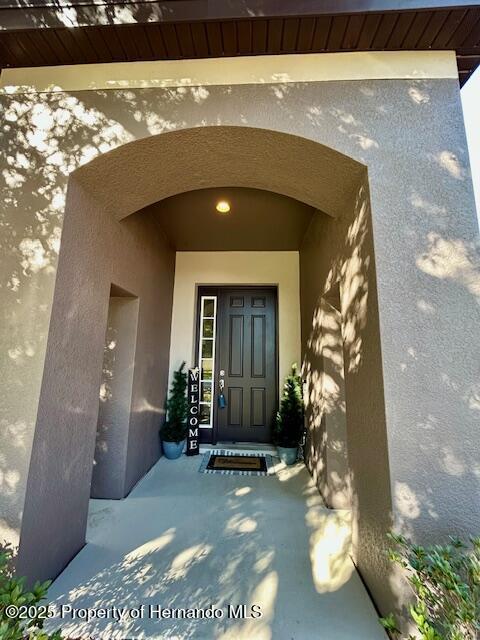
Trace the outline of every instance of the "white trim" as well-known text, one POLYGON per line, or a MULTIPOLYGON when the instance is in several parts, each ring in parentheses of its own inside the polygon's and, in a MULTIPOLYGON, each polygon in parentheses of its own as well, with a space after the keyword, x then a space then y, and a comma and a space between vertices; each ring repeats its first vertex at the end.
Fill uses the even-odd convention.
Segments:
POLYGON ((296 82, 397 79, 444 78, 458 78, 455 51, 390 51, 386 52, 351 52, 307 54, 272 55, 205 59, 72 65, 45 67, 3 69, 0 78, 0 93, 7 94, 68 92, 90 90, 159 88, 193 86, 259 84, 282 84, 296 82))
POLYGON ((201 296, 200 303, 199 335, 198 354, 199 378, 199 405, 208 405, 209 403, 201 401, 202 381, 211 383, 210 419, 209 425, 200 423, 200 415, 199 418, 199 428, 206 429, 213 429, 213 419, 215 388, 215 353, 216 331, 217 305, 217 296, 209 295, 201 296), (212 358, 202 358, 202 351, 203 329, 203 321, 206 319, 213 319, 212 346, 212 358), (211 380, 202 380, 202 360, 209 360, 212 359, 212 376, 211 380), (214 304, 213 318, 210 316, 204 316, 204 300, 213 300, 214 304))

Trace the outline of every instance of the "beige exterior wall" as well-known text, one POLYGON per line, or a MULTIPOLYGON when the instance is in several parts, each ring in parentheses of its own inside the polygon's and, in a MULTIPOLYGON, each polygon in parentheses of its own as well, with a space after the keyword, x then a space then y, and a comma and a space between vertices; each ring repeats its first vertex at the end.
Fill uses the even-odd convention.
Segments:
MULTIPOLYGON (((478 231, 457 80, 453 78, 450 53, 436 73, 415 75, 415 57, 408 72, 366 80, 321 82, 282 75, 282 60, 268 83, 254 80, 245 84, 155 84, 115 84, 112 90, 64 89, 41 93, 14 88, 1 94, 4 122, 1 161, 2 198, 1 202, 0 373, 2 388, 0 451, 1 533, 18 540, 21 530, 27 568, 37 577, 50 577, 81 545, 88 495, 88 474, 93 456, 93 440, 85 441, 85 419, 95 429, 107 305, 98 313, 98 302, 108 299, 109 273, 118 272, 127 291, 148 294, 158 326, 139 307, 139 330, 145 338, 142 361, 145 367, 138 375, 138 419, 162 410, 162 385, 166 383, 173 256, 153 221, 149 230, 136 229, 134 210, 183 189, 220 186, 223 175, 232 186, 271 188, 299 198, 308 191, 308 203, 329 214, 331 244, 325 244, 326 223, 317 220, 305 258, 308 274, 304 314, 313 313, 330 268, 354 270, 349 276, 357 291, 356 268, 368 266, 368 295, 351 300, 349 290, 343 290, 342 309, 350 309, 347 326, 353 364, 373 362, 373 368, 345 380, 347 404, 354 381, 354 396, 363 409, 353 441, 359 444, 357 461, 349 441, 350 464, 366 472, 355 477, 353 498, 361 500, 358 537, 360 568, 385 612, 399 601, 398 584, 380 562, 383 536, 389 523, 418 541, 441 539, 451 533, 466 536, 479 528, 478 467, 480 279, 478 231), (358 224, 351 214, 359 178, 369 175, 370 221, 361 256, 348 239, 358 237, 358 224), (165 378, 155 368, 152 347, 161 336, 165 378), (390 485, 381 514, 368 491, 390 485), (188 129, 186 153, 179 154, 171 134, 188 129), (67 537, 59 527, 57 544, 51 545, 52 522, 70 523, 67 537), (380 391, 378 359, 381 352, 384 422, 377 402, 380 391), (208 144, 209 126, 219 131, 215 145, 208 144), (38 546, 51 549, 52 557, 39 557, 38 546), (356 321, 367 304, 367 326, 356 321), (267 131, 259 145, 255 130, 267 131), (144 261, 146 243, 149 248, 149 269, 144 261), (201 142, 190 131, 206 132, 201 142), (167 192, 170 179, 177 191, 167 192)), ((126 467, 137 471, 143 462, 142 427, 138 426, 126 467)))
POLYGON ((110 466, 121 482, 116 497, 124 497, 160 456, 159 428, 164 418, 167 389, 171 307, 173 294, 174 254, 153 217, 146 214, 131 216, 121 224, 114 220, 72 179, 69 186, 55 289, 35 431, 31 435, 31 453, 24 482, 19 551, 17 562, 19 574, 43 578, 56 576, 83 544, 89 502, 104 371, 104 351, 111 291, 121 290, 136 298, 131 304, 138 308, 138 317, 129 324, 130 346, 117 363, 121 368, 126 359, 133 358, 133 371, 125 370, 132 383, 127 431, 121 421, 114 422, 119 457, 110 466))
POLYGON ((99 393, 99 407, 91 489, 91 498, 115 499, 124 498, 130 420, 132 409, 132 395, 135 366, 135 351, 138 327, 139 299, 134 297, 110 295, 101 382, 99 393))
POLYGON ((196 361, 195 352, 196 311, 197 287, 203 285, 278 285, 279 374, 280 378, 280 390, 283 377, 288 373, 293 362, 300 363, 301 348, 300 333, 299 256, 298 252, 276 251, 254 252, 176 252, 176 258, 170 351, 170 380, 175 369, 185 360, 188 366, 196 361))
POLYGON ((308 432, 306 450, 306 462, 327 501, 340 505, 346 494, 351 501, 353 554, 380 610, 387 610, 390 605, 391 596, 379 577, 389 575, 385 532, 393 526, 389 463, 388 428, 385 415, 384 382, 379 319, 376 265, 373 238, 371 205, 367 176, 358 185, 341 219, 333 221, 328 216, 319 215, 314 218, 306 234, 300 253, 302 322, 303 376, 306 381, 305 395, 308 432), (343 353, 338 353, 338 318, 333 318, 326 308, 331 301, 339 307, 343 353), (348 455, 348 465, 332 464, 331 448, 348 455), (346 421, 331 433, 331 423, 344 414, 346 421), (335 379, 344 375, 345 395, 343 399, 341 383, 335 379))

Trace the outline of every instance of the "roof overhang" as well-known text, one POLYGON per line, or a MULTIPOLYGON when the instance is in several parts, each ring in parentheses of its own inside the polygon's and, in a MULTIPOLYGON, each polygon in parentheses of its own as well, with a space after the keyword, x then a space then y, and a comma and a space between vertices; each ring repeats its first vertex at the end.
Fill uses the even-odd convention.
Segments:
POLYGON ((356 51, 413 50, 456 50, 461 83, 465 81, 480 62, 480 4, 472 0, 342 0, 175 0, 21 0, 4 0, 0 8, 0 67, 24 67, 74 64, 226 57, 266 54, 356 51))

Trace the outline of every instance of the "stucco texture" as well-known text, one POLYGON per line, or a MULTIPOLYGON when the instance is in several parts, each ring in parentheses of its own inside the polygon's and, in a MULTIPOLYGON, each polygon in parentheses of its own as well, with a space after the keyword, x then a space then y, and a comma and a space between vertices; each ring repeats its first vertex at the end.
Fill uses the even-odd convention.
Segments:
MULTIPOLYGON (((279 181, 233 184, 235 163, 245 168, 236 143, 252 158, 259 151, 256 146, 241 147, 242 134, 224 131, 222 156, 212 156, 208 144, 193 141, 182 156, 162 152, 159 133, 195 127, 235 125, 306 137, 305 150, 322 143, 319 164, 334 160, 328 171, 310 166, 310 180, 323 173, 322 190, 311 186, 305 201, 327 213, 346 218, 338 224, 358 237, 359 231, 352 205, 368 174, 367 238, 359 251, 352 245, 348 261, 353 284, 364 276, 369 290, 365 303, 361 284, 354 285, 359 297, 351 307, 347 298, 341 300, 342 309, 350 308, 349 339, 355 350, 349 357, 360 367, 352 376, 355 406, 363 405, 348 452, 356 477, 359 505, 358 565, 384 612, 396 603, 396 584, 379 561, 384 530, 391 522, 418 541, 479 531, 478 487, 479 345, 478 337, 480 288, 477 227, 457 80, 392 80, 99 91, 2 97, 6 124, 3 141, 2 281, 0 290, 3 398, 2 415, 2 515, 6 532, 18 532, 22 523, 22 544, 29 559, 37 547, 56 549, 27 567, 32 574, 54 573, 79 546, 88 496, 84 485, 88 462, 93 456, 94 439, 85 439, 84 413, 94 426, 93 395, 98 394, 108 298, 107 273, 116 264, 128 280, 145 283, 153 272, 139 269, 149 246, 159 279, 153 302, 158 331, 168 340, 173 257, 154 233, 135 233, 136 216, 117 223, 112 220, 168 194, 151 186, 163 169, 185 188, 198 188, 198 174, 218 175, 222 163, 233 185, 273 188, 279 181), (82 373, 84 357, 98 373, 78 400, 75 380, 82 373), (55 337, 62 322, 67 334, 83 333, 75 348, 55 337), (73 177, 65 210, 67 177, 78 167, 102 155, 103 163, 88 165, 73 177), (138 139, 143 139, 127 161, 128 146, 106 154, 110 150, 138 139), (339 176, 347 176, 349 167, 352 176, 337 202, 339 176), (202 163, 190 181, 190 152, 202 163), (88 310, 104 299, 102 322, 88 310), (56 299, 50 324, 59 246, 60 252, 56 299), (387 492, 376 505, 377 484, 387 492), (75 251, 85 252, 85 260, 72 262, 75 251), (74 533, 59 539, 68 521, 74 533), (71 407, 69 427, 65 428, 65 407, 71 407), (50 504, 35 499, 48 492, 50 504)), ((311 313, 324 291, 331 262, 317 251, 329 236, 347 259, 332 218, 313 230, 303 262, 309 267, 303 313, 311 313)), ((290 145, 275 144, 272 132, 264 162, 284 176, 290 166, 289 190, 280 192, 302 199, 302 190, 292 191, 292 177, 302 184, 303 164, 290 165, 290 145)), ((138 460, 141 450, 133 447, 129 460, 138 460)), ((155 407, 163 386, 156 380, 155 407)), ((117 283, 141 298, 133 285, 117 283)), ((351 396, 346 378, 347 406, 351 396)))
POLYGON ((380 334, 370 201, 366 175, 359 185, 341 219, 334 221, 322 214, 313 218, 300 253, 304 395, 306 404, 307 426, 306 462, 326 500, 335 507, 346 493, 351 501, 353 555, 380 609, 387 610, 391 596, 382 585, 381 577, 389 574, 386 553, 385 531, 392 527, 392 501, 389 471, 388 428, 386 423, 380 334), (338 294, 343 354, 338 352, 338 322, 328 311, 328 304, 336 304, 336 289, 338 294), (331 434, 329 422, 338 413, 346 418, 345 428, 331 434), (333 447, 344 459, 343 469, 331 464, 330 452, 333 447), (344 394, 340 382, 335 379, 344 377, 344 394))
POLYGON ((135 353, 139 310, 138 297, 110 295, 103 359, 102 376, 99 395, 99 406, 96 441, 92 474, 91 498, 116 499, 123 498, 126 493, 125 485, 132 397, 133 378, 135 369, 135 353))
POLYGON ((59 573, 75 552, 83 546, 95 448, 101 384, 104 377, 104 353, 111 288, 112 283, 138 299, 138 321, 134 331, 135 352, 127 435, 118 420, 115 425, 119 441, 123 440, 121 486, 113 497, 123 497, 160 456, 159 430, 164 418, 164 406, 167 389, 171 308, 173 292, 174 255, 154 220, 146 216, 133 215, 121 225, 114 220, 72 181, 69 187, 67 207, 48 342, 48 346, 24 504, 17 569, 21 574, 43 578, 59 573), (68 216, 70 209, 80 214, 68 216))

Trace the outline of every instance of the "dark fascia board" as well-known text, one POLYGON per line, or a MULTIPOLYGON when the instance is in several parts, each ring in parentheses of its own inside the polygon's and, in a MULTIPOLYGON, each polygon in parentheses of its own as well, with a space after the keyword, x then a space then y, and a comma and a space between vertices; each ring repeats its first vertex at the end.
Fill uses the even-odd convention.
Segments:
POLYGON ((480 3, 476 0, 272 0, 109 0, 109 2, 95 2, 91 0, 76 0, 64 1, 60 4, 57 0, 3 0, 0 7, 0 30, 17 30, 85 26, 100 26, 130 24, 144 24, 154 22, 189 22, 211 20, 235 20, 259 18, 292 17, 303 17, 329 15, 377 13, 405 11, 442 10, 480 7, 480 3))

